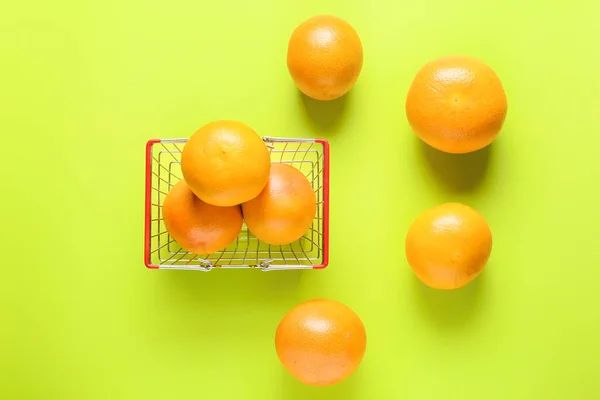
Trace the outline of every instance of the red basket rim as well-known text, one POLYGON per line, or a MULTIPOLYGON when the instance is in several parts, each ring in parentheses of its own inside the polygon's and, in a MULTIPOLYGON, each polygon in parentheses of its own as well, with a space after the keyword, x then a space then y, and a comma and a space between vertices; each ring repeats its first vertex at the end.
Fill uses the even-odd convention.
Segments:
MULTIPOLYGON (((323 146, 323 242, 323 259, 321 264, 311 266, 314 269, 323 269, 327 267, 329 263, 329 209, 330 161, 330 145, 328 140, 323 138, 312 139, 323 146)), ((152 269, 159 269, 160 265, 152 264, 150 258, 150 236, 151 214, 152 164, 152 146, 163 141, 163 139, 149 139, 146 144, 145 192, 145 210, 144 233, 144 263, 147 268, 152 269)), ((276 140, 278 138, 271 138, 276 140)))

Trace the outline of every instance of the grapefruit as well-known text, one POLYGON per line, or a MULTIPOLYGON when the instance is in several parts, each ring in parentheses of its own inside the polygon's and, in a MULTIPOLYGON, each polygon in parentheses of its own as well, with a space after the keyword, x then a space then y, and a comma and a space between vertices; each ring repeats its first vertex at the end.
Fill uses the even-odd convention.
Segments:
POLYGON ((481 60, 467 56, 447 56, 430 61, 419 70, 413 80, 407 95, 405 107, 408 121, 416 135, 427 144, 441 151, 451 153, 468 153, 484 148, 494 141, 502 128, 507 112, 507 99, 501 81, 493 70, 481 60))
POLYGON ((242 228, 243 220, 240 206, 221 207, 208 204, 196 197, 185 182, 181 180, 171 188, 164 200, 162 208, 163 221, 170 236, 185 250, 197 254, 209 254, 222 250, 235 241, 242 228))
POLYGON ((291 165, 283 163, 272 163, 267 183, 264 189, 258 196, 242 205, 243 216, 250 232, 260 240, 271 245, 279 245, 288 244, 301 238, 311 227, 316 211, 316 196, 310 183, 304 174, 291 165))
POLYGON ((469 206, 459 203, 444 203, 422 212, 413 222, 408 231, 405 242, 405 250, 408 263, 418 278, 425 284, 433 288, 447 290, 459 288, 474 280, 483 270, 491 254, 492 246, 492 234, 487 222, 481 214, 469 206))
POLYGON ((363 323, 357 314, 347 306, 337 301, 326 299, 315 299, 301 303, 289 311, 281 320, 276 330, 275 341, 276 352, 280 361, 286 370, 297 379, 305 384, 313 386, 326 386, 338 383, 349 377, 361 363, 366 350, 366 333, 363 323))
POLYGON ((329 15, 319 15, 308 19, 295 28, 289 39, 287 57, 287 65, 293 81, 300 91, 309 97, 319 100, 332 100, 340 97, 347 93, 355 84, 361 71, 363 63, 363 52, 361 40, 353 27, 347 22, 335 16, 329 15))
POLYGON ((194 194, 208 204, 225 207, 240 204, 257 196, 265 186, 269 175, 270 163, 270 155, 268 149, 262 139, 253 129, 238 121, 219 120, 208 123, 195 132, 186 143, 182 151, 181 162, 182 173, 185 180, 194 194))

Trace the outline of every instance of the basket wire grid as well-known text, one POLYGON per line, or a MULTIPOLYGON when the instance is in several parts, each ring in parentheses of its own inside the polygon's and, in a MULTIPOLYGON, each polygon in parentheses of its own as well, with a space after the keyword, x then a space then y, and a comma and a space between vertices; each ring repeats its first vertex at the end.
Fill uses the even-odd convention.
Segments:
POLYGON ((311 227, 302 238, 288 245, 270 245, 260 241, 249 231, 245 223, 236 240, 224 250, 210 254, 193 254, 182 248, 168 233, 163 221, 161 208, 166 195, 173 185, 182 179, 180 162, 182 149, 188 139, 155 139, 148 141, 146 148, 146 195, 144 260, 147 268, 194 270, 209 271, 215 268, 257 268, 264 271, 294 269, 317 269, 324 268, 328 265, 329 205, 329 143, 323 139, 299 139, 264 137, 263 140, 269 148, 271 161, 287 163, 304 173, 315 191, 317 202, 317 211, 311 227))

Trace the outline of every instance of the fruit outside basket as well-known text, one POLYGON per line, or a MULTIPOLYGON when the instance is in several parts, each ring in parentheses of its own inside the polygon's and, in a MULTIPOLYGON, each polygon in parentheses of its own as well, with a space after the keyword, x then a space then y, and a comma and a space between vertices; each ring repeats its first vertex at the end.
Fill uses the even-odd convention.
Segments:
POLYGON ((288 245, 270 245, 260 241, 248 231, 245 223, 235 242, 222 251, 210 254, 194 254, 182 249, 166 230, 162 217, 161 208, 166 195, 172 186, 182 179, 180 163, 181 153, 187 139, 153 139, 148 141, 146 147, 146 174, 144 259, 147 268, 209 271, 216 268, 257 268, 263 271, 306 269, 322 269, 328 265, 329 251, 329 142, 324 139, 307 139, 262 137, 269 149, 272 162, 282 162, 292 165, 305 174, 312 186, 317 198, 317 212, 310 229, 302 238, 288 245))

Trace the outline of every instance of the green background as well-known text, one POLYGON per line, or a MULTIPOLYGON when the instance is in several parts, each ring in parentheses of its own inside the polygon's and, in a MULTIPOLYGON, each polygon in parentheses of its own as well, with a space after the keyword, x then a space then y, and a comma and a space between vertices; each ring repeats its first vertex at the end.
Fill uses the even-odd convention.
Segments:
POLYGON ((594 1, 573 0, 556 7, 545 1, 432 0, 428 1, 259 1, 23 0, 0 5, 0 125, 3 167, 1 183, 0 399, 309 399, 547 399, 590 400, 600 398, 599 360, 600 160, 600 105, 599 4, 594 1), (328 270, 261 273, 257 270, 196 272, 146 270, 142 262, 143 231, 144 145, 149 138, 186 137, 206 122, 219 118, 240 119, 265 136, 325 137, 331 141, 331 262, 328 270), (510 108, 499 139, 485 151, 463 156, 444 155, 421 144, 410 131, 404 111, 405 96, 415 72, 429 59, 453 53, 470 54, 490 63, 504 83, 510 108), (347 380, 333 387, 311 388, 294 381, 280 365, 274 350, 274 330, 283 314, 301 301, 316 297, 329 297, 346 303, 360 315, 367 329, 368 347, 362 366, 347 380), (418 212, 444 201, 462 201, 476 208, 487 218, 494 235, 494 250, 484 274, 466 288, 449 293, 427 289, 416 280, 404 259, 404 235, 418 212), (293 86, 285 64, 288 35, 300 21, 318 13, 334 13, 352 23, 364 44, 364 69, 354 89, 341 100, 323 104, 304 99, 293 86))

